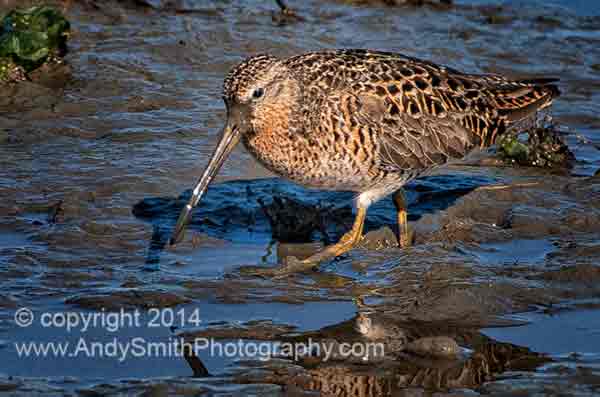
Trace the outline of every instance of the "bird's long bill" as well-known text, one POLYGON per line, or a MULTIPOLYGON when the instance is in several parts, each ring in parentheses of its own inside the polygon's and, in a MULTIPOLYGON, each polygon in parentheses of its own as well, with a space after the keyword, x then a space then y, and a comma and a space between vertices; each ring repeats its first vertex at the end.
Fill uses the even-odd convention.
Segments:
POLYGON ((183 239, 185 233, 185 229, 191 218, 192 210, 199 202, 206 191, 208 186, 217 173, 229 154, 240 140, 240 134, 238 129, 235 125, 233 126, 228 122, 222 132, 221 138, 213 153, 211 158, 204 172, 193 190, 192 195, 188 203, 182 210, 179 217, 169 244, 175 244, 179 242, 183 239))

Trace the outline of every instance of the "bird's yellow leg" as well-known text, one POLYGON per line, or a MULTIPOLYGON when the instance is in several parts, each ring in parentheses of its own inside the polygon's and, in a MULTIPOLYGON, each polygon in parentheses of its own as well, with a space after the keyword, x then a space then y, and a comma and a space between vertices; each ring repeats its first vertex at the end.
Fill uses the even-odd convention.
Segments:
POLYGON ((401 248, 406 248, 412 244, 412 235, 410 232, 407 219, 407 204, 404 189, 400 188, 393 196, 393 200, 397 210, 398 230, 398 243, 401 248))
POLYGON ((275 269, 262 269, 251 272, 256 275, 273 276, 283 276, 289 274, 305 271, 311 269, 321 262, 330 259, 334 258, 350 250, 360 242, 362 235, 367 209, 359 207, 351 230, 343 235, 341 239, 335 244, 326 247, 322 250, 307 258, 302 260, 292 257, 287 257, 287 263, 280 267, 275 269))

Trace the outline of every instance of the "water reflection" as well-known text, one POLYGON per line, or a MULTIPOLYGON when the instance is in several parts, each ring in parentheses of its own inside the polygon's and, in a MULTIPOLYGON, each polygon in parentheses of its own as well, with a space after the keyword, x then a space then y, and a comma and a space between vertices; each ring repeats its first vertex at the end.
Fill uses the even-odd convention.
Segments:
MULTIPOLYGON (((287 388, 296 388, 307 391, 317 391, 324 396, 390 396, 407 395, 416 387, 434 391, 463 388, 475 388, 507 371, 533 371, 542 364, 552 362, 551 358, 522 346, 499 342, 480 333, 477 329, 450 325, 446 323, 398 322, 388 317, 371 313, 373 323, 386 324, 385 336, 379 340, 386 344, 386 356, 373 359, 367 357, 331 355, 326 358, 324 354, 318 355, 314 349, 310 354, 294 358, 283 354, 278 358, 289 358, 288 364, 278 359, 267 361, 246 361, 233 370, 235 383, 275 383, 287 388), (444 357, 425 350, 403 349, 402 346, 418 345, 419 339, 455 339, 462 347, 458 354, 444 357), (297 365, 303 367, 299 372, 297 365)), ((273 343, 315 346, 320 343, 339 346, 343 343, 351 344, 365 340, 357 329, 357 325, 364 321, 360 314, 353 319, 315 331, 292 336, 280 335, 275 337, 273 343)), ((215 329, 212 334, 218 339, 219 331, 215 329)), ((203 331, 203 337, 210 335, 211 331, 203 331)), ((259 331, 252 338, 262 338, 259 331)), ((193 335, 188 335, 189 340, 193 340, 193 335)))

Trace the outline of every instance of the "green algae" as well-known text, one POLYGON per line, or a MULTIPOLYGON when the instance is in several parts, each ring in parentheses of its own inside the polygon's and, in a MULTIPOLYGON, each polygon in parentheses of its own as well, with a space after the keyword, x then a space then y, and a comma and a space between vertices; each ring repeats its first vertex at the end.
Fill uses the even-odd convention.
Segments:
POLYGON ((51 61, 62 57, 66 52, 66 45, 70 30, 70 24, 58 10, 47 6, 38 6, 25 9, 14 9, 4 16, 0 22, 0 82, 15 81, 21 80, 24 72, 28 73, 51 61))
POLYGON ((573 154, 563 140, 553 125, 542 127, 535 127, 526 133, 527 140, 522 139, 522 135, 509 134, 503 135, 498 138, 498 152, 500 156, 505 162, 525 166, 529 166, 547 168, 571 168, 575 159, 573 154))

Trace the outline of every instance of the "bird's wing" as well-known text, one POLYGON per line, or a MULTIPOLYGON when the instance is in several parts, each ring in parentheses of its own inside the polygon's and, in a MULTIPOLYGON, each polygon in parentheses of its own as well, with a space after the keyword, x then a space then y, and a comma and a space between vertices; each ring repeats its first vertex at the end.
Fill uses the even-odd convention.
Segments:
POLYGON ((349 112, 349 118, 356 120, 349 125, 367 126, 367 133, 376 154, 378 167, 386 171, 418 171, 437 165, 443 164, 451 158, 462 158, 478 143, 478 138, 453 117, 446 115, 438 115, 425 113, 406 113, 393 108, 398 105, 372 95, 347 93, 340 96, 340 102, 347 105, 342 107, 349 112))
POLYGON ((551 80, 530 80, 512 81, 497 75, 470 75, 425 61, 396 54, 358 50, 342 50, 304 55, 298 64, 310 66, 304 70, 309 97, 324 98, 327 106, 319 100, 312 104, 321 107, 320 116, 316 123, 330 122, 340 133, 345 131, 364 140, 361 136, 367 134, 384 167, 395 169, 419 169, 446 162, 450 158, 462 158, 471 148, 489 146, 509 125, 533 114, 539 109, 549 105, 558 92, 551 80))

